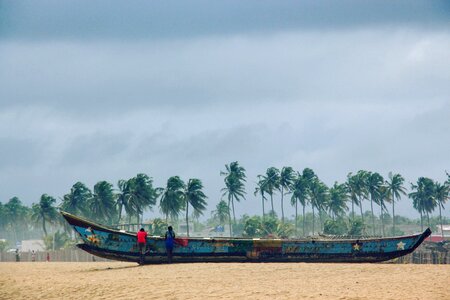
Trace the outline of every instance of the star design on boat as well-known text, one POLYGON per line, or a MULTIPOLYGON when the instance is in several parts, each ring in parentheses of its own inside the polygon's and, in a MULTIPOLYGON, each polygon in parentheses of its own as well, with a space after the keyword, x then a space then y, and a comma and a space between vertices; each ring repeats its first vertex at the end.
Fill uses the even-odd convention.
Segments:
POLYGON ((398 244, 397 242, 397 250, 404 250, 405 244, 405 242, 404 244, 401 240, 398 244))
POLYGON ((360 251, 362 245, 358 243, 354 243, 356 244, 353 244, 353 249, 356 251, 360 251))

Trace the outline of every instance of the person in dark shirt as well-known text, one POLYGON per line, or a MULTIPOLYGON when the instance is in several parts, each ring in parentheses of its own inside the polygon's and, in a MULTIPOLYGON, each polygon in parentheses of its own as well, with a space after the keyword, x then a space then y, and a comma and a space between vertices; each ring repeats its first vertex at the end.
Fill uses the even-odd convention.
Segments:
POLYGON ((166 233, 165 234, 165 240, 166 250, 168 258, 168 263, 172 263, 172 256, 174 244, 175 234, 173 230, 172 226, 168 226, 168 229, 166 233))
POLYGON ((146 245, 147 233, 144 229, 145 228, 141 228, 140 231, 137 232, 137 243, 139 247, 139 256, 140 254, 139 264, 143 264, 144 262, 144 257, 146 245))

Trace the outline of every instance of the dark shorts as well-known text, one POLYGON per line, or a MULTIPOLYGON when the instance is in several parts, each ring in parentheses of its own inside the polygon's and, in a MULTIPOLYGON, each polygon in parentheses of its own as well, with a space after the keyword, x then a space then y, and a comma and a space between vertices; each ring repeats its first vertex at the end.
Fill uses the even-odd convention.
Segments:
POLYGON ((172 239, 170 240, 166 240, 165 245, 166 245, 166 249, 171 251, 172 249, 173 251, 174 243, 172 239))
POLYGON ((146 244, 144 243, 138 243, 139 247, 140 254, 141 253, 145 251, 146 244))

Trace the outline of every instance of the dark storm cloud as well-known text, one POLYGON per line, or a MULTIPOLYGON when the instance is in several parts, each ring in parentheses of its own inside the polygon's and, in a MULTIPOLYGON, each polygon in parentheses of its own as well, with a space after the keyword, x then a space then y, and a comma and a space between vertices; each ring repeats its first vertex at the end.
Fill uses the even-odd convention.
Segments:
MULTIPOLYGON (((450 55, 449 5, 447 1, 239 1, 195 1, 191 2, 149 1, 122 2, 116 1, 0 1, 0 202, 16 195, 29 204, 45 192, 58 197, 68 192, 72 184, 80 180, 92 188, 100 179, 115 183, 143 172, 153 177, 157 186, 164 186, 168 177, 179 174, 184 180, 195 177, 203 180, 212 210, 220 198, 224 180, 219 173, 226 163, 237 160, 248 170, 247 200, 238 207, 238 213, 258 213, 259 201, 253 196, 255 177, 271 166, 291 166, 298 170, 311 166, 328 185, 345 180, 347 173, 363 169, 380 172, 385 178, 389 171, 401 172, 409 183, 424 175, 442 181, 449 169, 450 55)), ((415 216, 410 202, 404 199, 399 206, 400 213, 415 216)))
POLYGON ((423 1, 357 1, 353 0, 335 1, 316 0, 302 1, 137 1, 130 2, 115 1, 0 1, 0 38, 13 39, 86 39, 111 38, 123 40, 146 38, 187 38, 204 35, 210 35, 291 30, 298 28, 309 29, 332 29, 379 25, 388 26, 402 24, 421 27, 448 26, 450 5, 446 0, 423 1))
POLYGON ((0 81, 2 85, 0 92, 0 104, 7 106, 46 104, 64 111, 71 110, 83 115, 95 113, 107 114, 114 110, 139 109, 144 107, 195 110, 202 106, 212 106, 225 102, 247 102, 328 101, 334 99, 341 101, 386 101, 394 98, 398 101, 420 101, 425 98, 434 98, 450 94, 450 88, 447 82, 450 71, 445 60, 449 44, 448 33, 441 31, 430 33, 398 29, 394 31, 377 30, 313 33, 299 31, 276 35, 231 37, 200 39, 154 43, 138 41, 131 44, 114 42, 100 43, 87 42, 83 43, 64 42, 32 43, 6 42, 0 45, 0 81))

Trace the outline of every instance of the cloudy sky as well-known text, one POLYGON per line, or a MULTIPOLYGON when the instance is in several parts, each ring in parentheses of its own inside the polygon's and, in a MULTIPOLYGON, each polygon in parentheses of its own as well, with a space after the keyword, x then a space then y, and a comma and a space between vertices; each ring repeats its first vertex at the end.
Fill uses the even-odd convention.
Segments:
MULTIPOLYGON (((195 177, 203 180, 211 211, 220 199, 223 180, 219 173, 226 163, 237 160, 246 168, 248 177, 248 199, 236 208, 238 215, 261 213, 260 202, 253 195, 256 177, 271 166, 291 166, 298 170, 311 166, 325 183, 332 185, 335 180, 342 182, 348 173, 362 169, 380 172, 386 178, 389 171, 402 173, 408 184, 423 175, 441 181, 446 180, 445 170, 450 171, 450 5, 448 1, 153 1, 0 1, 0 202, 17 195, 27 205, 37 201, 43 192, 60 198, 78 180, 91 187, 101 179, 115 183, 143 172, 153 177, 157 186, 164 186, 168 177, 178 175, 185 179, 195 177)), ((400 204, 399 213, 413 217, 418 216, 406 198, 400 204)), ((448 204, 445 215, 450 216, 448 204)))

